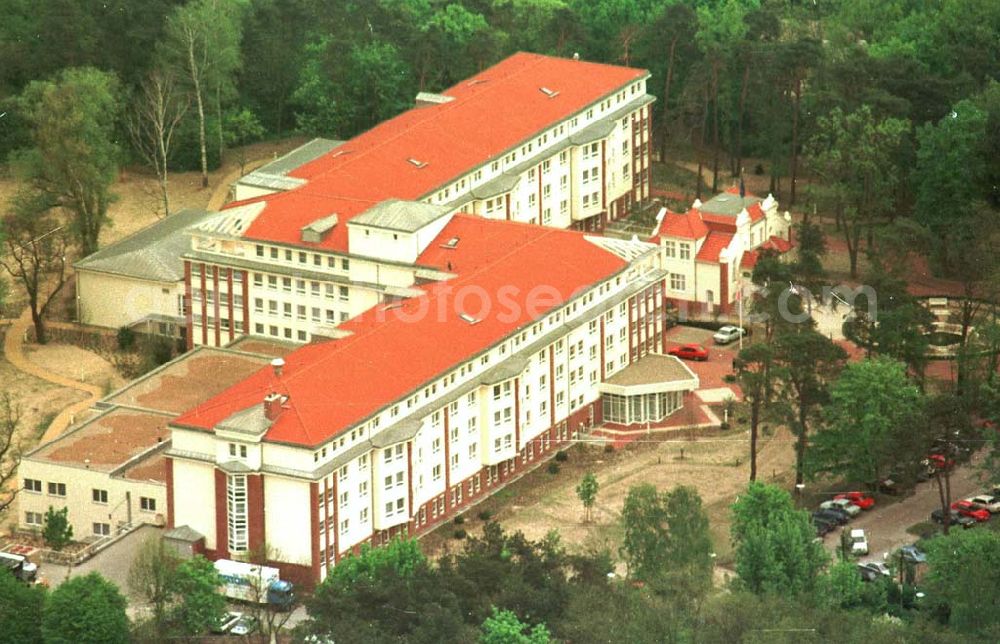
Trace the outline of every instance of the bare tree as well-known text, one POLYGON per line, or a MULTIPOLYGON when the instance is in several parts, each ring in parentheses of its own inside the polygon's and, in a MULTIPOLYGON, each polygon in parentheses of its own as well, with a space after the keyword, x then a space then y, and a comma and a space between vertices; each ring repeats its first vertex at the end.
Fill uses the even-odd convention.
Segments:
POLYGON ((190 97, 178 91, 175 75, 169 70, 153 69, 142 83, 126 116, 126 125, 134 147, 157 174, 162 200, 164 216, 169 216, 168 175, 168 163, 174 131, 185 115, 190 105, 190 97))
MULTIPOLYGON (((268 583, 262 573, 252 580, 252 599, 249 613, 256 622, 258 627, 257 636, 261 644, 267 644, 276 642, 280 632, 290 619, 294 605, 278 605, 270 603, 268 583)), ((260 547, 254 549, 249 553, 248 562, 261 567, 267 566, 269 562, 277 561, 282 559, 281 552, 264 542, 260 547)))
POLYGON ((16 498, 19 488, 11 483, 16 481, 16 474, 22 452, 22 441, 17 434, 19 428, 22 411, 20 406, 9 392, 0 392, 0 512, 6 510, 16 498))
POLYGON ((15 196, 10 205, 10 211, 2 221, 5 238, 6 253, 0 256, 0 264, 23 288, 27 296, 38 343, 43 345, 47 339, 44 317, 49 307, 65 284, 66 268, 67 237, 64 231, 65 227, 51 213, 54 204, 46 193, 22 192, 15 196))

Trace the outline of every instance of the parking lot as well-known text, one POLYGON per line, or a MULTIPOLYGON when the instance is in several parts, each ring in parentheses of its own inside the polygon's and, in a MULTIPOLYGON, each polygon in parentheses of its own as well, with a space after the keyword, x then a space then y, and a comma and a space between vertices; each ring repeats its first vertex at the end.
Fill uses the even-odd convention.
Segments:
MULTIPOLYGON (((827 534, 823 539, 825 545, 834 556, 838 547, 841 530, 864 529, 868 541, 869 555, 858 558, 860 562, 883 561, 886 555, 904 545, 915 542, 919 537, 906 532, 907 528, 919 523, 929 521, 930 513, 941 506, 936 482, 932 479, 918 484, 912 494, 895 503, 878 503, 870 510, 864 511, 845 525, 827 534)), ((955 469, 951 477, 951 495, 953 501, 984 492, 989 486, 979 480, 976 465, 966 464, 955 469)), ((1000 521, 1000 516, 996 516, 990 521, 1000 521)), ((884 501, 884 497, 879 497, 879 501, 884 501)))

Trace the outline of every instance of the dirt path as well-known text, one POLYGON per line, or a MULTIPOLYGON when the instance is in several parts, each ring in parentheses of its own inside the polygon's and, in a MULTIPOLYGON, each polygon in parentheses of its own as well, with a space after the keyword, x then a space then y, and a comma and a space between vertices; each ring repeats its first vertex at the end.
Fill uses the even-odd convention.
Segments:
POLYGON ((100 386, 77 381, 49 370, 30 361, 24 351, 24 339, 31 324, 30 310, 26 309, 21 316, 13 321, 4 338, 4 356, 11 365, 20 371, 59 386, 77 390, 86 394, 86 398, 63 409, 52 421, 38 443, 48 442, 61 434, 74 420, 76 416, 90 408, 103 394, 103 390, 100 386))

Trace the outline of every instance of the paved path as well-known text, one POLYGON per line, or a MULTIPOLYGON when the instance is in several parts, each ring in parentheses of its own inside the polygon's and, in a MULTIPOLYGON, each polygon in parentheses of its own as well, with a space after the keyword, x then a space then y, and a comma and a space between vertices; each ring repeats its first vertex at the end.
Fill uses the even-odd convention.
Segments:
POLYGON ((50 441, 57 437, 71 425, 77 415, 88 409, 104 395, 101 387, 77 381, 47 370, 31 362, 24 353, 24 339, 32 323, 29 309, 25 309, 19 318, 13 320, 5 335, 3 349, 6 360, 18 370, 59 386, 74 389, 87 394, 85 399, 62 410, 53 420, 39 441, 39 445, 50 441))

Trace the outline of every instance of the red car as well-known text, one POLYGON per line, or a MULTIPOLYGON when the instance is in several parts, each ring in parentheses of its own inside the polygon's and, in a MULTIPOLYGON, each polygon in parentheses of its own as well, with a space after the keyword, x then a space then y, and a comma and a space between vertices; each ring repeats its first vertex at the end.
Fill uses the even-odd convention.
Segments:
POLYGON ((858 506, 863 510, 870 510, 875 504, 875 499, 869 495, 859 491, 852 491, 845 493, 836 495, 834 499, 844 499, 848 500, 853 504, 858 506))
POLYGON ((670 349, 667 353, 682 359, 703 361, 707 361, 709 357, 709 351, 699 344, 686 344, 670 349))
POLYGON ((951 508, 957 511, 961 515, 970 517, 982 522, 989 520, 990 516, 989 510, 984 508, 978 504, 963 500, 952 503, 951 508))

